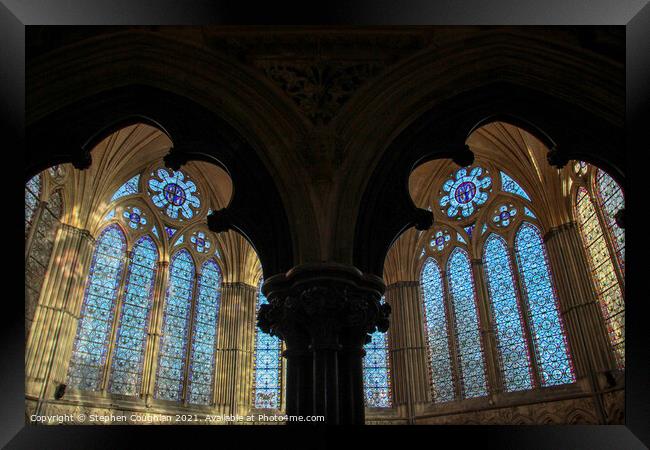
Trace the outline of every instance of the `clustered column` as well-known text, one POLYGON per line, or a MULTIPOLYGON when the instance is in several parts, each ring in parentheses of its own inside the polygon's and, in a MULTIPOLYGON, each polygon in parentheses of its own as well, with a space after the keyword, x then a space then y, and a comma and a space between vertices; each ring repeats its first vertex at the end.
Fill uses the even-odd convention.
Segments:
POLYGON ((428 353, 423 323, 420 292, 418 281, 402 281, 391 284, 387 287, 385 295, 386 302, 391 305, 392 315, 392 327, 389 335, 392 370, 393 374, 399 375, 394 377, 394 401, 400 415, 405 415, 411 423, 418 411, 418 405, 424 405, 431 401, 430 396, 428 358, 428 353))
POLYGON ((364 354, 363 347, 372 332, 378 329, 383 332, 387 331, 390 306, 379 302, 385 287, 381 279, 373 275, 365 275, 352 266, 323 263, 298 266, 286 273, 273 276, 265 281, 263 290, 270 303, 260 307, 258 324, 262 330, 278 336, 285 342, 286 348, 284 355, 287 360, 287 415, 292 416, 324 416, 328 424, 363 424, 365 420, 362 359, 364 354))
POLYGON ((48 271, 39 299, 34 318, 34 324, 26 346, 25 367, 27 397, 40 400, 36 413, 40 412, 42 402, 53 398, 56 386, 65 383, 68 362, 71 354, 78 323, 86 277, 93 251, 94 241, 89 232, 63 223, 56 238, 48 271))
POLYGON ((616 367, 615 359, 609 343, 606 330, 600 313, 598 300, 594 291, 589 269, 576 222, 570 222, 549 230, 545 237, 550 262, 554 270, 556 285, 559 294, 560 308, 572 352, 577 380, 584 379, 593 393, 595 403, 603 422, 607 422, 601 391, 616 386, 617 382, 612 374, 616 367))
POLYGON ((257 288, 242 282, 224 282, 221 289, 221 301, 215 358, 216 362, 216 368, 214 384, 214 403, 225 413, 231 415, 244 414, 248 412, 252 404, 253 361, 255 337, 255 318, 257 294, 257 288))

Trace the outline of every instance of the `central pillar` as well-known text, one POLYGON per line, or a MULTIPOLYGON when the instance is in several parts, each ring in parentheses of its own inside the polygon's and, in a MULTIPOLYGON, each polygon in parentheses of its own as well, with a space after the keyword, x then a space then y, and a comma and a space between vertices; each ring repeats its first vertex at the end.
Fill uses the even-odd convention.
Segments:
POLYGON ((287 360, 287 416, 324 416, 327 424, 363 424, 365 420, 362 359, 365 353, 362 346, 370 339, 369 334, 377 330, 384 332, 388 329, 389 306, 380 304, 385 285, 380 277, 362 273, 354 267, 330 263, 300 265, 285 274, 276 275, 267 279, 262 288, 270 303, 260 307, 258 324, 263 331, 278 336, 285 342, 286 350, 283 355, 287 360))

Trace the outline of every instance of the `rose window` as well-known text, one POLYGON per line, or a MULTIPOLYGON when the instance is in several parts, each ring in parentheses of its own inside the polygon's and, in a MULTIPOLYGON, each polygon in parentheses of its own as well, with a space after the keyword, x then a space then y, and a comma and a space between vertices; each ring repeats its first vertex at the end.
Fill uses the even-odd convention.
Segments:
POLYGON ((180 171, 171 171, 171 175, 166 169, 160 169, 149 179, 149 188, 153 193, 152 200, 155 205, 163 210, 166 215, 171 218, 180 220, 187 219, 191 219, 200 207, 200 201, 197 195, 197 188, 196 184, 180 171))
POLYGON ((477 207, 485 203, 488 197, 488 190, 491 185, 491 178, 486 175, 481 177, 484 171, 481 167, 476 167, 468 174, 466 167, 459 169, 452 178, 447 180, 443 186, 443 190, 446 194, 440 200, 440 206, 445 210, 448 217, 453 218, 459 215, 458 219, 465 218, 471 216, 477 207))

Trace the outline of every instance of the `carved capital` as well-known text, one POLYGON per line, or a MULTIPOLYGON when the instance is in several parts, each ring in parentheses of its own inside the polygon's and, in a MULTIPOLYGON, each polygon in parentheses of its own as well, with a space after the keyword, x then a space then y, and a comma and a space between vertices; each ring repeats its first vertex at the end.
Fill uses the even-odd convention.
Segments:
POLYGON ((452 159, 453 162, 462 167, 466 167, 472 165, 474 161, 474 153, 470 150, 469 146, 465 144, 459 149, 453 152, 452 159))
POLYGON ((390 305, 380 303, 381 295, 384 289, 381 279, 362 276, 358 270, 345 266, 323 265, 320 271, 315 266, 296 268, 284 275, 274 276, 265 281, 264 289, 270 304, 260 306, 258 318, 258 325, 262 331, 275 335, 286 341, 288 345, 298 343, 316 348, 339 348, 343 346, 361 347, 367 340, 368 334, 378 330, 382 332, 387 331, 389 325, 390 305))
POLYGON ((547 154, 547 160, 550 165, 559 169, 565 167, 569 160, 567 156, 562 152, 559 151, 557 147, 552 147, 547 154))

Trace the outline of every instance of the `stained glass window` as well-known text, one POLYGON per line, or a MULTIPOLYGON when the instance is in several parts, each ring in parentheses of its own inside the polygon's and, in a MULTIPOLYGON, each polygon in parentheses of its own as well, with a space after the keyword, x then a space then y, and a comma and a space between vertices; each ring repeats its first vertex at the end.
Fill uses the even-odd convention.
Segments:
POLYGON ((211 243, 206 236, 204 232, 200 231, 194 233, 190 238, 190 240, 197 252, 202 253, 206 252, 211 248, 211 243))
POLYGON ((152 302, 158 253, 156 245, 149 236, 143 236, 137 241, 132 250, 126 281, 126 286, 122 304, 112 363, 109 391, 125 395, 138 395, 141 391, 144 356, 149 320, 149 314, 152 302))
POLYGON ((114 218, 115 216, 115 209, 109 211, 104 218, 103 221, 108 221, 114 218))
POLYGON ((457 241, 462 242, 460 243, 465 243, 465 244, 467 243, 463 237, 462 237, 460 233, 457 233, 457 241))
POLYGON ((625 311, 623 292, 616 275, 613 261, 606 243, 604 231, 598 219, 595 207, 586 189, 581 187, 578 191, 576 205, 576 211, 582 237, 586 250, 602 312, 607 328, 611 344, 615 351, 619 367, 625 367, 625 311))
POLYGON ((25 190, 25 236, 27 237, 28 234, 33 222, 34 215, 38 206, 41 193, 41 176, 40 174, 33 177, 26 183, 25 190))
POLYGON ((171 239, 177 231, 177 229, 172 227, 164 226, 168 238, 171 239))
POLYGON ((97 391, 101 389, 116 300, 123 271, 126 247, 125 236, 117 225, 113 224, 104 229, 97 240, 93 256, 75 341, 68 374, 68 385, 83 390, 97 391))
POLYGON ((517 213, 517 209, 511 204, 505 204, 499 206, 493 213, 492 222, 493 220, 494 225, 500 228, 504 228, 508 226, 514 219, 517 213))
POLYGON ((454 321, 454 329, 457 345, 458 361, 460 370, 461 390, 462 398, 473 398, 487 395, 487 385, 480 331, 480 324, 478 315, 472 270, 467 252, 457 247, 452 253, 448 261, 447 274, 454 321))
POLYGON ((616 222, 615 217, 619 210, 625 208, 623 193, 621 187, 604 171, 598 168, 596 179, 597 189, 599 204, 604 216, 613 246, 614 246, 619 264, 622 270, 624 269, 625 245, 625 235, 624 231, 616 222))
POLYGON ((469 238, 472 239, 472 235, 476 225, 475 223, 465 227, 464 228, 469 238))
POLYGON ((187 249, 182 249, 173 255, 170 265, 170 271, 164 312, 156 382, 156 398, 168 400, 180 401, 182 397, 183 385, 186 362, 191 305, 195 280, 195 264, 187 249))
POLYGON ((448 329, 443 282, 440 268, 434 258, 428 258, 423 267, 421 275, 421 286, 424 304, 424 312, 428 344, 433 398, 435 403, 449 401, 455 399, 454 383, 452 375, 450 352, 450 347, 448 339, 448 329))
POLYGON ((513 179, 505 173, 501 171, 500 173, 501 179, 502 190, 505 192, 511 193, 515 195, 519 196, 529 201, 531 201, 530 197, 522 187, 513 179))
POLYGON ((524 214, 530 217, 535 219, 536 217, 534 213, 528 207, 524 207, 524 214))
MULTIPOLYGON (((281 342, 278 337, 263 332, 258 328, 256 328, 256 334, 254 364, 254 407, 276 409, 280 407, 281 397, 281 342)), ((257 310, 258 312, 260 305, 268 304, 268 301, 260 289, 264 281, 260 280, 258 287, 257 310)))
MULTIPOLYGON (((371 342, 365 345, 364 349, 366 353, 363 359, 363 373, 364 381, 365 403, 367 407, 390 407, 392 403, 387 334, 377 331, 371 334, 371 342)), ((380 302, 384 302, 383 296, 380 302)))
POLYGON ((531 389, 533 385, 529 352, 525 335, 523 319, 517 298, 514 278, 510 258, 505 241, 500 237, 491 233, 485 242, 483 260, 492 316, 494 322, 498 353, 504 388, 507 392, 531 389))
POLYGON ((152 201, 157 207, 161 208, 168 217, 181 220, 186 219, 191 219, 201 204, 198 196, 196 184, 187 177, 187 175, 180 171, 170 171, 160 168, 149 180, 148 184, 152 194, 152 201))
POLYGON ((480 167, 475 167, 468 174, 466 168, 459 169, 452 178, 448 179, 443 185, 442 189, 446 194, 442 196, 439 203, 446 211, 447 216, 451 218, 458 216, 458 219, 468 217, 475 211, 476 207, 485 203, 488 197, 488 193, 492 182, 490 177, 487 174, 483 175, 484 170, 480 167))
POLYGON ((127 225, 134 230, 137 230, 148 223, 145 216, 141 209, 137 207, 128 206, 123 213, 123 216, 127 225))
POLYGON ((533 344, 535 348, 536 359, 542 386, 548 386, 572 383, 575 379, 567 347, 566 339, 558 309, 558 303, 552 280, 545 247, 539 230, 532 224, 523 222, 516 234, 515 247, 517 263, 527 307, 528 320, 531 330, 533 344))
POLYGON ((446 245, 450 240, 450 236, 449 232, 445 231, 437 231, 433 238, 430 242, 430 247, 438 251, 442 251, 446 245))
POLYGON ((133 177, 127 181, 121 186, 118 188, 111 198, 111 202, 116 200, 120 198, 135 194, 139 191, 138 187, 140 176, 139 174, 133 177))
POLYGON ((191 355, 188 385, 188 403, 209 405, 212 401, 215 355, 215 345, 221 292, 220 288, 221 282, 221 275, 219 267, 214 259, 209 259, 203 263, 198 282, 198 290, 194 312, 191 355))

